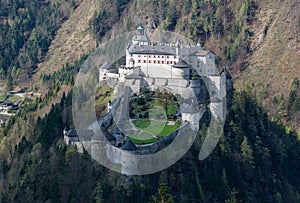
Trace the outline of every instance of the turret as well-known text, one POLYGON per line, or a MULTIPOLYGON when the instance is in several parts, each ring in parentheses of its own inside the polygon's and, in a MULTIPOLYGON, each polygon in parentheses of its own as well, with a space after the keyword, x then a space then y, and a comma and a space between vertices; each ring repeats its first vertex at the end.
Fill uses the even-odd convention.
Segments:
POLYGON ((63 135, 66 136, 68 132, 68 130, 66 126, 63 131, 63 135))
POLYGON ((140 35, 144 35, 144 27, 140 25, 137 29, 140 35))
POLYGON ((232 82, 232 77, 226 68, 224 67, 221 72, 220 74, 222 81, 223 84, 226 85, 226 89, 227 93, 232 91, 233 87, 232 82))
POLYGON ((148 45, 149 44, 149 40, 146 35, 144 29, 144 27, 143 26, 139 26, 137 29, 138 31, 138 35, 134 36, 132 40, 132 43, 136 45, 137 44, 141 45, 140 46, 144 45, 148 45))

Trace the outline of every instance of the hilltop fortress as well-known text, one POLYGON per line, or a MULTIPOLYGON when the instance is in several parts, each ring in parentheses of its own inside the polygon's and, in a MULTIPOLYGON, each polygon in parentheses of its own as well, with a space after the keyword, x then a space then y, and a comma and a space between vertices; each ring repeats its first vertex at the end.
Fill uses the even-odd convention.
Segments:
MULTIPOLYGON (((85 150, 89 152, 94 159, 103 165, 113 170, 129 175, 142 175, 162 170, 179 160, 186 153, 193 143, 199 129, 199 120, 208 107, 211 114, 211 118, 218 122, 225 120, 226 109, 224 100, 227 90, 232 89, 231 77, 225 68, 218 74, 215 64, 215 54, 210 51, 206 51, 201 48, 199 44, 195 45, 182 44, 179 39, 173 44, 169 44, 158 42, 151 42, 145 33, 143 27, 139 26, 138 31, 138 35, 134 36, 126 49, 126 60, 124 65, 116 67, 107 61, 99 67, 99 85, 106 84, 114 88, 114 99, 108 103, 108 111, 100 120, 96 121, 83 130, 88 132, 78 133, 82 135, 77 142, 81 143, 85 150), (123 138, 131 134, 140 135, 137 128, 132 124, 129 114, 129 100, 134 94, 139 95, 140 91, 144 86, 154 91, 158 88, 163 88, 181 100, 179 105, 178 114, 181 121, 181 126, 177 129, 166 136, 159 139, 155 143, 136 145, 131 141, 123 138), (210 97, 210 102, 209 106, 203 105, 206 89, 210 97), (106 131, 113 123, 119 128, 113 130, 121 132, 117 134, 106 131)), ((207 145, 212 146, 218 142, 218 135, 213 135, 207 145)), ((66 130, 64 133, 66 141, 71 142, 73 138, 69 139, 68 135, 73 135, 71 131, 66 130)), ((212 128, 211 131, 218 132, 218 130, 212 128)))
MULTIPOLYGON (((108 83, 112 81, 124 83, 131 88, 132 92, 138 93, 142 87, 147 86, 154 90, 159 87, 162 87, 169 90, 174 94, 180 95, 184 99, 188 99, 196 97, 199 105, 203 101, 205 88, 208 89, 211 99, 210 108, 211 112, 215 118, 223 119, 225 112, 221 111, 217 104, 226 94, 226 89, 232 88, 230 75, 225 68, 219 74, 215 66, 215 54, 210 51, 203 50, 199 44, 193 46, 189 45, 181 44, 179 38, 175 44, 168 44, 157 42, 151 42, 146 35, 142 26, 138 26, 138 35, 134 36, 131 42, 126 49, 126 64, 122 65, 118 69, 108 62, 102 65, 99 70, 99 84, 108 83)), ((182 107, 182 120, 197 125, 199 120, 199 116, 193 114, 190 109, 187 113, 182 107)))

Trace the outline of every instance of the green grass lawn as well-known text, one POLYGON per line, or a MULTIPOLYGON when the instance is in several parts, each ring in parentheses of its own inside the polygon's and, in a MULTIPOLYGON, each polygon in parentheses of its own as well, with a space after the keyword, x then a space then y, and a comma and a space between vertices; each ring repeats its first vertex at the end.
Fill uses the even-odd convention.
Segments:
POLYGON ((7 96, 1 95, 0 96, 0 101, 4 100, 6 97, 7 96))
POLYGON ((113 89, 112 89, 108 86, 99 86, 96 91, 95 102, 96 105, 100 104, 106 106, 108 102, 108 101, 113 99, 113 89))
POLYGON ((146 132, 152 133, 154 135, 159 136, 160 132, 162 132, 165 127, 166 123, 165 121, 155 120, 150 120, 144 119, 146 120, 133 120, 133 124, 138 128, 145 131, 146 132))
POLYGON ((135 144, 147 144, 152 143, 158 140, 151 135, 147 133, 143 133, 139 135, 128 135, 128 139, 132 140, 135 144))
POLYGON ((181 126, 178 124, 173 125, 175 126, 170 126, 166 124, 164 128, 160 133, 159 136, 160 136, 164 137, 168 135, 172 132, 179 128, 181 126))
POLYGON ((151 123, 150 120, 146 119, 142 120, 134 120, 132 121, 135 126, 141 129, 143 129, 147 128, 150 124, 151 123))
POLYGON ((13 102, 18 100, 22 98, 16 95, 12 95, 14 96, 11 96, 7 99, 13 102))
MULTIPOLYGON (((181 126, 178 124, 173 125, 175 126, 169 126, 167 122, 166 121, 154 120, 140 119, 138 120, 134 120, 132 121, 135 126, 140 129, 153 134, 159 137, 164 137, 168 135, 172 132, 179 128, 181 126)), ((138 144, 142 144, 142 143, 146 144, 151 143, 156 141, 157 140, 150 135, 146 133, 142 133, 141 135, 129 135, 129 137, 134 143, 138 144)))
POLYGON ((171 104, 170 106, 169 104, 168 111, 168 115, 174 115, 177 110, 178 110, 178 106, 175 104, 171 104))

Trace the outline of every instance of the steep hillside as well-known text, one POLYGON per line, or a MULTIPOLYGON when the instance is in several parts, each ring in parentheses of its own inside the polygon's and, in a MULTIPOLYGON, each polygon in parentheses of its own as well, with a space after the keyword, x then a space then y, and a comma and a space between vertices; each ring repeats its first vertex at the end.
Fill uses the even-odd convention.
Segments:
POLYGON ((247 60, 247 64, 245 67, 241 67, 242 71, 237 71, 234 75, 237 88, 251 87, 263 104, 270 112, 274 117, 278 112, 278 104, 273 102, 274 98, 278 100, 283 96, 287 102, 293 80, 296 77, 300 78, 300 41, 299 37, 300 31, 300 15, 299 11, 300 7, 298 1, 287 0, 289 1, 260 1, 258 10, 253 23, 250 28, 254 33, 251 39, 251 54, 248 55, 247 60))
MULTIPOLYGON (((171 189, 167 192, 175 197, 173 202, 279 202, 299 202, 300 179, 299 174, 300 165, 298 160, 300 153, 299 143, 293 134, 287 134, 283 126, 269 120, 262 108, 257 104, 251 93, 241 92, 235 92, 233 104, 228 116, 225 130, 218 145, 211 155, 203 161, 198 161, 198 155, 202 140, 208 130, 209 118, 206 114, 201 121, 199 136, 189 152, 178 162, 166 170, 149 175, 130 177, 116 173, 105 168, 93 161, 87 153, 80 154, 76 153, 76 147, 67 145, 63 143, 61 134, 66 123, 66 111, 71 107, 71 94, 62 98, 60 103, 52 106, 51 111, 43 118, 36 119, 30 116, 16 121, 17 125, 28 128, 28 130, 18 136, 19 144, 10 149, 15 141, 7 142, 8 137, 3 137, 0 143, 0 198, 0 202, 144 202, 154 202, 152 195, 159 197, 162 193, 157 189, 160 183, 166 183, 171 189)), ((16 136, 19 131, 15 129, 16 136)))
POLYGON ((68 20, 64 22, 64 23, 58 31, 55 37, 43 62, 39 64, 36 72, 33 77, 33 83, 39 84, 38 82, 42 74, 47 74, 52 73, 60 69, 64 64, 69 63, 69 64, 73 63, 77 60, 83 55, 92 50, 95 46, 94 40, 89 32, 89 26, 88 21, 92 18, 94 13, 99 6, 95 1, 91 0, 85 0, 72 12, 68 20))

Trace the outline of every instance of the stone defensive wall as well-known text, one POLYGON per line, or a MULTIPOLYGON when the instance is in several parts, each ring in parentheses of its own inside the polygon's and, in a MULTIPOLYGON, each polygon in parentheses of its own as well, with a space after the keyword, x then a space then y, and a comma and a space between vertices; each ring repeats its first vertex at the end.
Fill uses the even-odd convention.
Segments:
MULTIPOLYGON (((185 125, 173 132, 167 136, 152 144, 142 146, 138 146, 137 150, 127 151, 129 150, 123 150, 112 145, 110 145, 106 146, 106 155, 108 159, 109 160, 113 163, 116 164, 120 164, 120 169, 122 173, 130 175, 138 174, 140 173, 139 169, 140 165, 143 165, 143 156, 145 157, 149 155, 157 152, 161 149, 162 149, 171 143, 178 136, 182 137, 179 139, 182 139, 184 135, 185 137, 184 131, 189 129, 189 123, 186 123, 185 125)), ((188 137, 185 139, 189 139, 188 137)))
MULTIPOLYGON (((179 133, 183 132, 187 129, 188 129, 190 124, 187 122, 183 124, 183 125, 173 132, 154 143, 145 145, 137 145, 138 149, 134 151, 127 151, 127 152, 139 155, 149 154, 154 153, 160 149, 164 148, 172 142, 178 134, 179 133)), ((108 112, 108 113, 104 115, 102 119, 98 121, 99 125, 103 128, 105 128, 109 127, 112 123, 113 117, 111 112, 108 112)), ((122 149, 115 147, 118 152, 119 150, 124 151, 122 149)))
POLYGON ((189 128, 189 124, 190 123, 186 122, 179 128, 173 132, 157 141, 151 144, 145 145, 138 145, 138 149, 136 151, 132 151, 132 153, 139 155, 143 155, 150 154, 154 153, 164 148, 168 145, 175 139, 178 134, 183 132, 189 128))

